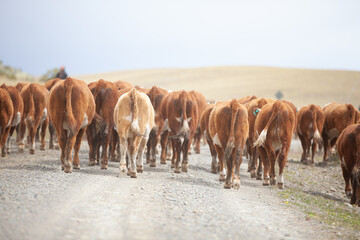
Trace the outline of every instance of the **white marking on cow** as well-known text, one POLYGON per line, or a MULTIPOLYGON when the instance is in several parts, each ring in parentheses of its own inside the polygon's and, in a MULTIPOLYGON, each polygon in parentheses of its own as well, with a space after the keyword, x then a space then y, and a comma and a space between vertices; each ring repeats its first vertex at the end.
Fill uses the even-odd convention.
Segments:
POLYGON ((19 112, 17 112, 14 119, 13 119, 11 127, 12 126, 13 127, 18 125, 20 123, 21 119, 21 113, 19 112))
POLYGON ((225 167, 224 167, 220 174, 220 175, 224 175, 222 176, 226 175, 226 171, 225 167))
POLYGON ((169 127, 168 120, 167 118, 164 122, 164 125, 162 129, 162 132, 169 131, 171 131, 169 127))
POLYGON ((284 179, 282 174, 280 175, 279 176, 279 181, 277 182, 281 183, 284 183, 284 179))
POLYGON ((85 112, 84 119, 84 120, 81 125, 80 128, 81 129, 85 128, 88 124, 89 122, 88 121, 88 117, 86 113, 85 112))
POLYGON ((130 112, 131 113, 127 116, 123 116, 123 118, 129 122, 132 122, 132 113, 130 112))
POLYGON ((140 133, 140 129, 138 120, 136 118, 131 124, 131 129, 136 132, 140 133))
POLYGON ((219 138, 217 132, 213 138, 213 142, 214 146, 215 144, 221 146, 221 142, 219 138))
POLYGON ((321 136, 318 130, 316 130, 314 134, 314 136, 315 140, 320 141, 321 141, 321 136))
POLYGON ((256 142, 255 141, 254 146, 262 146, 265 142, 267 134, 267 128, 265 131, 265 129, 263 130, 262 131, 256 142))
POLYGON ((31 149, 34 150, 35 150, 35 140, 34 140, 31 145, 31 149))
POLYGON ((10 118, 8 123, 6 127, 9 127, 12 121, 12 119, 10 118))
POLYGON ((146 124, 146 129, 144 134, 146 137, 147 139, 149 135, 151 130, 150 127, 149 123, 146 124))
POLYGON ((313 124, 311 123, 310 122, 309 129, 313 129, 313 124))
POLYGON ((44 108, 42 116, 40 120, 40 126, 44 121, 45 119, 46 121, 47 115, 47 108, 44 108))
POLYGON ((180 118, 176 117, 176 119, 180 124, 182 121, 182 117, 178 117, 180 118))

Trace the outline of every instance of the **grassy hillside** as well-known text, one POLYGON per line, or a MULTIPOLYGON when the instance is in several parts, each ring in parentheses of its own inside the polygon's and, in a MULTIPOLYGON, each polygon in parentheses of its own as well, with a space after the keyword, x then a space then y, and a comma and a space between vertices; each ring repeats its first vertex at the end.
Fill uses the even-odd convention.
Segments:
POLYGON ((101 78, 110 81, 122 80, 145 87, 150 87, 154 85, 173 90, 197 90, 203 93, 208 99, 223 100, 251 95, 255 95, 261 97, 275 98, 275 93, 280 90, 283 94, 285 99, 292 101, 296 106, 300 107, 307 104, 313 103, 323 106, 329 102, 352 103, 356 108, 360 103, 360 72, 350 71, 320 70, 298 69, 291 69, 267 67, 250 67, 230 66, 228 67, 215 67, 184 69, 156 69, 140 70, 122 71, 88 75, 83 75, 73 76, 88 82, 95 81, 101 78))

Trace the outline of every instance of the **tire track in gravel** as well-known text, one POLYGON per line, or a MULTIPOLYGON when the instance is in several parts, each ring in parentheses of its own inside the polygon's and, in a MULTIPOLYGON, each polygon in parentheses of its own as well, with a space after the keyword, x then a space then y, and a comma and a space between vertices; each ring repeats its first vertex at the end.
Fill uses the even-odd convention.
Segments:
POLYGON ((43 152, 37 151, 35 156, 15 153, 0 161, 0 216, 0 239, 7 239, 190 239, 222 239, 226 238, 249 239, 293 239, 332 238, 315 221, 305 221, 305 215, 289 206, 276 196, 277 188, 263 187, 261 182, 249 178, 246 161, 241 166, 241 186, 238 191, 224 189, 223 184, 218 182, 218 176, 209 172, 211 159, 207 145, 201 147, 202 155, 190 155, 189 173, 174 174, 169 163, 152 168, 145 166, 144 173, 138 175, 138 179, 131 179, 127 176, 120 175, 117 163, 110 163, 107 171, 100 170, 98 166, 87 167, 88 151, 87 143, 83 142, 80 154, 81 170, 68 174, 61 173, 59 159, 60 151, 50 150, 43 152))

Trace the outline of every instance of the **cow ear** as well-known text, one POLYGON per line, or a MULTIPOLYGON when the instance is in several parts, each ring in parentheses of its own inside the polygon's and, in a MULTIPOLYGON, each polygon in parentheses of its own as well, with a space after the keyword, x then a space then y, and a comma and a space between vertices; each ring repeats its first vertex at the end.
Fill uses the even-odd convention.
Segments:
POLYGON ((187 122, 190 122, 192 117, 189 117, 187 120, 187 122))

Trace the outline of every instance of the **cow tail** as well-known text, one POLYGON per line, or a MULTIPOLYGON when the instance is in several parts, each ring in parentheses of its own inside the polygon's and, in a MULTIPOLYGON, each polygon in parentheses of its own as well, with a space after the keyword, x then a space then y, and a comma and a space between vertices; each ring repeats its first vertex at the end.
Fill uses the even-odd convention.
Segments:
POLYGON ((65 98, 66 104, 65 121, 66 121, 68 126, 69 126, 70 133, 69 136, 74 136, 75 133, 76 121, 73 114, 72 107, 72 86, 73 88, 72 82, 70 79, 66 79, 64 82, 65 88, 65 98))
POLYGON ((281 102, 278 99, 274 104, 272 108, 272 111, 271 115, 264 128, 261 132, 257 140, 255 141, 254 146, 254 147, 261 146, 265 143, 267 135, 267 131, 270 126, 275 119, 278 115, 281 102))
POLYGON ((30 84, 29 89, 29 110, 27 116, 27 121, 29 125, 33 126, 35 118, 35 109, 34 96, 35 86, 34 84, 30 84))
POLYGON ((234 147, 235 147, 235 139, 234 135, 236 118, 239 110, 239 104, 236 99, 233 99, 230 104, 231 114, 230 131, 228 141, 226 146, 224 155, 225 159, 228 159, 230 156, 234 147))
POLYGON ((315 141, 319 144, 321 144, 322 140, 322 138, 320 134, 319 130, 317 126, 317 110, 314 105, 311 105, 310 110, 311 108, 312 114, 312 123, 314 130, 314 135, 313 137, 315 141))
POLYGON ((137 98, 137 92, 135 88, 134 88, 130 91, 129 95, 131 103, 131 110, 133 118, 132 117, 131 129, 136 135, 140 137, 144 137, 145 136, 141 134, 138 120, 138 116, 139 112, 137 98))

